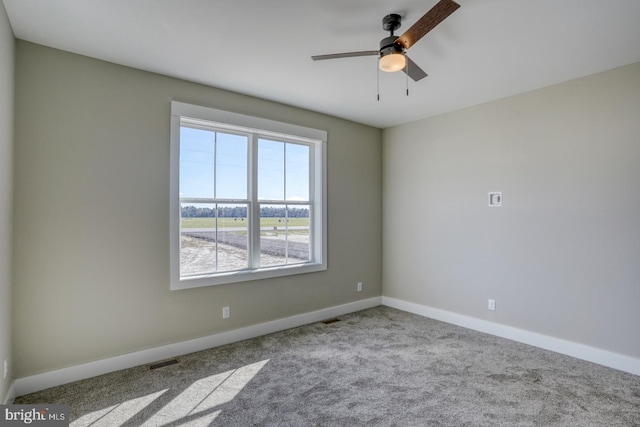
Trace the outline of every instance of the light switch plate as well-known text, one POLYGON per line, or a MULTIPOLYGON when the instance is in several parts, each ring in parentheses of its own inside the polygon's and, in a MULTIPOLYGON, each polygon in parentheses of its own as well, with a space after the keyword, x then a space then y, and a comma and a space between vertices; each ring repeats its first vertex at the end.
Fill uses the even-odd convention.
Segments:
POLYGON ((502 206, 503 199, 502 194, 502 192, 489 192, 488 200, 490 208, 491 207, 498 207, 502 206))

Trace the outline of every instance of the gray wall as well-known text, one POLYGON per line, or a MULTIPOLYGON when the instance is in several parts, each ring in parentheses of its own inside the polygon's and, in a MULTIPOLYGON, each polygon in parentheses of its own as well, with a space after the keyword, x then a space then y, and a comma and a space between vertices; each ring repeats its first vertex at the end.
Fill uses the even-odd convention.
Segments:
POLYGON ((634 357, 640 357, 640 126, 640 63, 383 131, 383 195, 384 205, 383 295, 564 339, 634 357), (489 209, 486 195, 491 191, 503 191, 504 207, 489 209), (497 311, 487 311, 487 298, 496 299, 497 311))
POLYGON ((10 384, 11 376, 4 378, 3 365, 5 358, 11 364, 12 347, 11 342, 11 305, 12 295, 11 252, 12 229, 11 225, 12 211, 12 187, 13 169, 12 165, 13 149, 14 71, 14 37, 2 2, 0 2, 0 403, 3 402, 10 384))
POLYGON ((381 130, 290 107, 18 41, 16 51, 16 118, 14 248, 14 328, 15 378, 202 336, 381 295, 381 208, 381 130), (169 288, 169 128, 170 100, 175 99, 320 129, 328 130, 328 217, 329 271, 269 280, 171 292, 169 288), (231 306, 232 318, 222 321, 221 306, 231 306), (356 293, 356 281, 365 282, 364 292, 356 293))

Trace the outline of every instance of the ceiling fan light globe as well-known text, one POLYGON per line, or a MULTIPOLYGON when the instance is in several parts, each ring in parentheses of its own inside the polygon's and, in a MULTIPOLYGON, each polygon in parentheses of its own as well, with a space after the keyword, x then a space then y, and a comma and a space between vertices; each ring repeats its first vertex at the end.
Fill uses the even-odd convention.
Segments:
POLYGON ((400 53, 392 53, 383 56, 380 58, 379 65, 380 70, 387 72, 396 72, 402 70, 406 67, 406 58, 404 54, 400 53))

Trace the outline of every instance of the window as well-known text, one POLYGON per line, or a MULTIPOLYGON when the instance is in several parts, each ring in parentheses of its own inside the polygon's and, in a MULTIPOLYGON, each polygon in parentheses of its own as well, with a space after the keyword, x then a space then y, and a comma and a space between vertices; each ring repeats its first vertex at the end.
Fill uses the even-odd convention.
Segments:
POLYGON ((170 261, 171 289, 182 289, 326 270, 326 219, 325 166, 326 132, 318 130, 174 101, 172 105, 171 132, 171 201, 170 228, 171 257, 170 261))

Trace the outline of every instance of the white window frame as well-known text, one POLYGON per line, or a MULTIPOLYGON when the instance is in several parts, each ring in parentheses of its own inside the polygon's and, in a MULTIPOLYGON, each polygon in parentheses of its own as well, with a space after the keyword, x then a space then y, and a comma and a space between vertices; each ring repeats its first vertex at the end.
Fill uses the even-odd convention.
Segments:
MULTIPOLYGON (((177 101, 171 101, 170 172, 170 290, 177 290, 271 278, 327 270, 327 194, 326 153, 327 135, 326 131, 241 114, 177 101), (180 168, 180 128, 182 118, 192 121, 204 121, 209 126, 237 132, 245 132, 287 141, 304 141, 312 147, 312 161, 310 173, 311 190, 309 196, 311 213, 310 234, 312 259, 304 263, 217 273, 180 278, 180 223, 181 215, 179 190, 180 168)), ((249 174, 257 175, 257 165, 255 161, 255 153, 250 153, 249 174)), ((259 219, 254 216, 254 225, 249 224, 249 233, 259 234, 259 219)), ((249 194, 249 198, 257 207, 257 203, 268 204, 268 201, 257 200, 257 193, 254 188, 253 194, 249 194)))

